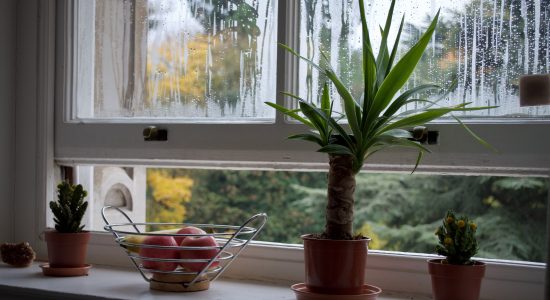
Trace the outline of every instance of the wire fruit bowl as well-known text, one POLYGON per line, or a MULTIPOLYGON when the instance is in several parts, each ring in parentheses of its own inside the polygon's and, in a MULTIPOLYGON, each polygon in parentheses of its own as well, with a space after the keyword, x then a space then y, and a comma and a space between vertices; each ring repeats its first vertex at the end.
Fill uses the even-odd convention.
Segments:
POLYGON ((198 291, 208 289, 211 282, 217 279, 251 241, 258 235, 267 222, 267 217, 265 213, 256 214, 239 226, 229 225, 178 223, 136 223, 120 208, 112 206, 104 206, 102 210, 102 216, 105 223, 104 229, 114 235, 116 241, 126 252, 130 259, 142 276, 150 285, 151 289, 167 291, 198 291), (188 238, 208 240, 216 240, 205 246, 178 245, 174 242, 160 243, 157 242, 170 240, 161 237, 171 237, 175 240, 188 238), (105 214, 108 209, 115 209, 127 219, 129 223, 110 224, 105 214), (207 233, 176 233, 180 229, 191 226, 201 229, 207 233), (145 232, 144 228, 153 226, 174 227, 174 229, 149 232, 145 232))

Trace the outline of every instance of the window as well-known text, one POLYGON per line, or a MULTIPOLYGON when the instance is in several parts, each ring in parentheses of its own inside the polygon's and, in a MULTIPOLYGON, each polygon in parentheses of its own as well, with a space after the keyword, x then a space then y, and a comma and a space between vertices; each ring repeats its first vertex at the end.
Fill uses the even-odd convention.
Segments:
MULTIPOLYGON (((408 84, 410 88, 426 82, 434 82, 442 86, 450 86, 454 79, 458 84, 446 98, 446 105, 452 105, 469 102, 476 106, 496 105, 500 107, 490 110, 465 112, 463 117, 488 119, 549 118, 550 110, 549 106, 529 107, 519 107, 519 76, 526 74, 550 73, 550 59, 548 48, 550 41, 550 21, 547 1, 448 1, 401 1, 394 11, 392 38, 388 46, 392 47, 402 15, 405 17, 401 48, 405 50, 415 42, 440 8, 441 12, 439 25, 425 54, 408 84)), ((326 55, 343 80, 348 86, 361 88, 362 83, 361 66, 361 26, 357 1, 327 1, 301 0, 301 19, 300 36, 306 38, 300 40, 301 54, 319 64, 326 64, 322 52, 326 55)), ((312 102, 317 99, 325 78, 315 69, 305 63, 300 63, 300 74, 300 94, 312 102)), ((381 38, 378 26, 383 23, 391 1, 367 1, 366 11, 368 24, 377 53, 381 38)), ((354 94, 359 99, 361 91, 357 89, 354 94)))
POLYGON ((139 1, 99 1, 95 2, 95 25, 87 33, 94 42, 93 70, 94 86, 93 93, 87 97, 79 100, 75 118, 80 119, 146 118, 166 119, 222 121, 237 120, 273 120, 275 112, 264 105, 262 99, 275 99, 276 54, 277 22, 277 1, 177 1, 173 0, 139 1))
MULTIPOLYGON (((218 94, 207 95, 218 108, 205 110, 199 105, 193 108, 214 120, 209 122, 174 117, 175 107, 157 101, 160 111, 133 110, 137 107, 145 108, 149 94, 147 74, 157 82, 168 73, 148 74, 148 55, 137 53, 149 48, 148 40, 154 35, 138 16, 145 13, 148 21, 157 22, 155 13, 142 9, 155 1, 133 1, 103 2, 99 1, 59 1, 56 18, 50 10, 48 25, 56 24, 55 36, 56 44, 55 140, 51 136, 44 148, 52 146, 55 162, 60 165, 99 166, 105 170, 111 166, 145 166, 149 168, 173 167, 250 170, 248 169, 308 171, 326 169, 326 156, 316 153, 311 145, 285 140, 286 136, 303 129, 296 124, 289 123, 279 115, 269 116, 260 113, 257 119, 245 112, 246 120, 236 119, 235 113, 242 115, 244 102, 239 102, 222 113, 218 94), (117 32, 135 32, 117 40, 134 48, 114 47, 104 52, 100 67, 94 64, 97 58, 95 34, 88 34, 97 28, 96 14, 101 3, 118 7, 108 12, 122 14, 116 20, 129 19, 129 24, 111 21, 117 32), (168 130, 168 140, 163 142, 145 142, 141 131, 150 124, 168 130), (105 53, 116 53, 119 58, 111 77, 96 78, 110 63, 105 53), (114 78, 115 72, 119 81, 135 84, 117 84, 114 78), (114 97, 104 96, 110 93, 118 100, 106 105, 114 97)), ((431 146, 433 153, 427 156, 420 170, 428 173, 475 174, 518 176, 548 176, 550 140, 544 138, 550 131, 546 108, 527 109, 531 117, 506 120, 483 118, 470 121, 470 127, 496 147, 500 153, 492 153, 475 142, 460 128, 445 121, 430 125, 430 129, 440 131, 439 145, 431 146)), ((267 14, 278 21, 271 25, 272 35, 265 37, 265 44, 274 45, 273 35, 281 42, 300 49, 307 18, 302 17, 304 6, 310 2, 321 9, 325 2, 332 6, 331 30, 337 30, 342 10, 336 10, 341 1, 245 1, 240 3, 268 5, 273 9, 267 14)), ((375 266, 374 271, 386 284, 424 294, 429 287, 413 285, 424 272, 424 256, 420 255, 375 251, 369 262, 375 266)), ((294 278, 301 273, 301 253, 299 247, 291 245, 258 244, 253 246, 239 271, 253 276, 261 271, 245 267, 265 263, 277 278, 294 278)), ((255 91, 267 94, 284 90, 302 93, 302 79, 308 80, 300 64, 288 54, 278 48, 264 55, 263 60, 276 58, 274 66, 262 69, 262 75, 275 71, 275 77, 262 77, 262 81, 254 84, 269 84, 255 91)), ((398 150, 372 157, 365 168, 371 171, 409 171, 415 160, 415 153, 398 150)), ((544 267, 539 264, 519 263, 500 264, 497 260, 495 280, 506 280, 511 273, 517 279, 527 273, 530 284, 540 287, 544 267)), ((112 244, 112 236, 95 235, 90 251, 93 260, 119 265, 124 258, 112 244)), ((103 191, 117 205, 131 211, 138 211, 132 191, 121 181, 105 187, 103 191)), ((507 9, 503 3, 512 3, 516 8, 524 3, 528 14, 540 10, 540 23, 528 25, 528 32, 548 21, 546 6, 534 1, 497 1, 483 6, 482 12, 488 8, 507 9)), ((480 79, 484 72, 471 72, 479 64, 477 59, 462 60, 471 71, 462 74, 476 82, 476 91, 485 91, 490 84, 480 79)), ((257 105, 268 99, 253 98, 239 78, 239 99, 252 99, 257 105)), ((122 178, 136 180, 138 173, 122 167, 113 167, 122 178)), ((491 290, 490 298, 497 298, 510 289, 491 290)), ((503 83, 507 93, 514 93, 512 79, 503 83)), ((44 217, 46 208, 44 203, 36 205, 40 219, 44 217)), ((54 169, 49 160, 43 163, 50 176, 54 169)), ((52 187, 41 187, 45 195, 53 195, 52 187)), ((538 55, 537 68, 543 66, 542 49, 538 55)), ((87 169, 88 178, 92 178, 98 169, 87 169)), ((319 82, 312 74, 311 97, 315 91, 313 82, 319 82)), ((275 95, 277 103, 283 104, 285 100, 281 95, 275 95)), ((203 2, 177 1, 183 5, 203 2)), ((477 24, 485 24, 488 19, 478 19, 477 24)), ((196 16, 203 16, 199 4, 196 16)), ((438 55, 439 45, 437 41, 433 44, 438 55)), ((45 83, 50 77, 46 74, 41 77, 45 83)), ((426 57, 427 65, 435 62, 426 57)), ((38 228, 47 222, 39 220, 38 228)), ((546 35, 540 33, 539 42, 546 35)), ((256 21, 262 29, 264 23, 256 21)), ((259 15, 257 20, 267 20, 259 15)), ((499 26, 504 23, 494 19, 499 26)), ((177 93, 177 88, 167 94, 177 93)), ((331 39, 332 46, 338 39, 331 39)), ((184 60, 185 52, 178 59, 184 60)), ((354 8, 349 17, 351 23, 354 8)), ((473 38, 467 35, 465 41, 473 38)))
MULTIPOLYGON (((67 67, 59 71, 60 92, 57 103, 56 136, 55 155, 59 162, 109 163, 118 162, 161 165, 220 165, 237 167, 243 165, 282 168, 324 168, 325 156, 313 153, 313 146, 298 142, 285 141, 286 136, 304 130, 300 125, 289 123, 262 104, 274 97, 281 105, 287 100, 276 91, 293 91, 314 100, 321 78, 283 50, 275 48, 275 39, 298 49, 317 62, 321 50, 327 52, 342 77, 353 85, 358 79, 357 68, 345 69, 357 64, 357 12, 352 1, 227 1, 207 3, 200 1, 78 1, 66 4, 64 23, 60 28, 61 59, 67 67), (143 142, 142 131, 149 124, 168 129, 168 142, 143 142), (176 61, 167 64, 168 56, 176 61), (235 46, 225 50, 227 43, 235 46), (74 32, 62 28, 77 28, 74 32)), ((430 130, 439 131, 439 145, 430 147, 434 152, 425 158, 423 167, 441 170, 481 171, 544 174, 549 161, 550 141, 540 138, 550 130, 547 107, 517 108, 517 79, 520 74, 546 72, 548 61, 543 45, 548 42, 548 14, 546 6, 537 1, 482 1, 464 5, 442 2, 442 21, 428 52, 413 78, 413 83, 434 80, 446 85, 454 73, 458 74, 458 86, 449 98, 481 105, 498 103, 501 107, 490 116, 472 115, 469 121, 471 128, 500 151, 497 155, 481 146, 453 122, 443 120, 430 125, 430 130), (491 46, 498 39, 500 45, 509 45, 508 56, 491 46)), ((403 36, 405 40, 414 40, 426 17, 434 12, 438 6, 423 1, 398 8, 399 13, 406 11, 407 22, 403 36), (419 15, 411 16, 409 11, 418 11, 419 15)), ((367 167, 378 169, 397 168, 408 170, 417 157, 412 151, 397 150, 374 155, 367 167)), ((368 13, 373 16, 384 15, 387 4, 368 5, 368 13)), ((375 28, 376 18, 372 18, 371 31, 375 28)))
MULTIPOLYGON (((357 184, 355 196, 355 232, 371 237, 370 250, 379 250, 433 254, 436 240, 434 232, 448 209, 453 209, 459 214, 466 214, 478 223, 479 257, 520 261, 543 262, 545 257, 546 217, 548 182, 546 178, 532 177, 441 175, 381 173, 360 173, 357 177, 357 184)), ((290 244, 302 244, 300 237, 303 233, 323 232, 327 177, 326 172, 161 168, 93 167, 95 180, 93 187, 89 187, 93 199, 92 210, 96 211, 104 205, 114 205, 121 208, 136 222, 173 223, 203 223, 239 225, 255 213, 264 212, 268 214, 270 221, 256 240, 290 244), (112 190, 126 190, 127 192, 113 193, 112 190)), ((102 232, 104 223, 99 215, 94 215, 90 228, 102 232)), ((114 211, 108 218, 112 222, 126 223, 124 217, 114 211)), ((80 173, 89 171, 91 167, 80 167, 80 173)))

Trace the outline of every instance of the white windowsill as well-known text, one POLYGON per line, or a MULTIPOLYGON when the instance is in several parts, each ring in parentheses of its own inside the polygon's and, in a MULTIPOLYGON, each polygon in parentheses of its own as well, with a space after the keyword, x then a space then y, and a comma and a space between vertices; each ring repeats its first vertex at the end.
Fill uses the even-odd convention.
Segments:
MULTIPOLYGON (((131 269, 94 266, 90 271, 89 276, 77 277, 51 277, 43 276, 39 267, 39 263, 34 263, 30 268, 12 268, 0 262, 0 294, 3 299, 24 299, 29 298, 34 299, 38 298, 43 299, 70 299, 74 298, 83 299, 194 299, 217 300, 221 299, 228 300, 258 299, 267 300, 271 299, 286 300, 296 299, 289 286, 259 281, 228 279, 223 279, 213 282, 209 290, 205 291, 188 293, 169 293, 149 290, 148 285, 136 271, 131 269)), ((430 299, 423 296, 415 296, 399 294, 384 291, 378 300, 430 299)))

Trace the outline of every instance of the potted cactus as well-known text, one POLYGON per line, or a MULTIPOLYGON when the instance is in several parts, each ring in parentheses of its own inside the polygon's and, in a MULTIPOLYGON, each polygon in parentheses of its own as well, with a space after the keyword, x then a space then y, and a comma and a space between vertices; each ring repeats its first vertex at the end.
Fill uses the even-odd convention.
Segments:
POLYGON ((436 248, 436 252, 446 258, 442 259, 432 259, 428 261, 429 270, 432 280, 432 288, 434 300, 475 300, 479 299, 481 283, 486 267, 485 263, 471 260, 478 250, 475 234, 478 226, 464 215, 458 219, 452 211, 448 211, 441 225, 435 232, 439 242, 436 248))
POLYGON ((90 238, 90 232, 83 231, 84 225, 80 225, 89 203, 83 199, 87 196, 87 193, 80 184, 74 185, 63 181, 57 185, 58 193, 58 199, 49 203, 50 208, 54 216, 55 230, 49 230, 45 231, 45 238, 47 243, 49 264, 47 269, 65 269, 70 268, 79 269, 86 268, 86 263, 87 245, 90 238))
MULTIPOLYGON (((415 132, 423 132, 425 123, 455 112, 486 109, 491 107, 469 107, 467 103, 451 106, 440 106, 438 100, 422 99, 422 93, 428 91, 441 93, 444 89, 434 84, 424 84, 408 89, 402 89, 414 71, 433 35, 438 21, 439 11, 426 30, 408 51, 397 51, 404 22, 403 16, 394 41, 389 41, 393 14, 396 1, 392 0, 385 24, 380 28, 382 37, 378 48, 372 45, 366 17, 363 0, 358 0, 362 27, 362 66, 364 83, 362 97, 354 97, 349 88, 344 85, 326 57, 326 68, 306 58, 287 46, 282 45, 286 50, 309 63, 330 80, 324 86, 318 105, 291 94, 284 94, 298 101, 296 106, 286 107, 270 102, 265 102, 281 113, 305 125, 308 131, 288 137, 315 143, 318 147, 318 152, 327 153, 329 160, 328 186, 325 229, 323 233, 303 236, 305 259, 305 285, 309 292, 325 294, 362 294, 366 285, 364 283, 368 238, 357 236, 353 229, 355 176, 362 168, 366 160, 376 152, 393 147, 402 147, 417 150, 418 154, 413 171, 419 163, 424 153, 431 150, 415 139, 415 132), (341 98, 343 113, 335 112, 329 89, 331 84, 341 98), (416 103, 420 108, 407 111, 407 104, 416 103), (377 55, 373 52, 375 48, 380 49, 377 55), (348 127, 341 123, 346 118, 348 127), (401 53, 398 60, 397 52, 401 53)), ((460 121, 455 119, 476 139, 484 145, 488 145, 460 121)))

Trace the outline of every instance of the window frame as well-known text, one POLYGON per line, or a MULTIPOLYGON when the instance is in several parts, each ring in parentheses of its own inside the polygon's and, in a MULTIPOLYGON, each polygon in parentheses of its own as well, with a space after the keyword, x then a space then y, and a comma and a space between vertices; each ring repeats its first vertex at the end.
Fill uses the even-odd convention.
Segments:
MULTIPOLYGON (((285 140, 288 135, 305 131, 305 126, 291 122, 277 112, 274 123, 244 123, 234 122, 226 124, 184 123, 175 123, 169 120, 137 119, 135 123, 122 120, 105 123, 87 120, 71 121, 72 100, 91 92, 86 84, 80 91, 74 83, 76 76, 87 68, 79 66, 76 60, 80 54, 75 46, 82 42, 90 44, 90 41, 78 41, 73 35, 80 22, 86 22, 87 18, 76 18, 72 11, 80 2, 60 2, 62 8, 58 20, 57 62, 57 78, 56 115, 64 118, 56 118, 55 160, 63 164, 89 163, 120 164, 134 163, 158 166, 179 166, 194 165, 236 167, 247 165, 262 168, 301 168, 326 169, 327 156, 315 152, 315 148, 307 143, 285 140), (143 142, 142 130, 150 124, 168 130, 168 142, 143 142), (234 132, 239 132, 237 139, 234 132)), ((481 145, 456 123, 443 120, 428 124, 428 128, 440 132, 439 145, 427 146, 434 152, 424 157, 419 171, 474 172, 493 173, 545 175, 550 162, 550 139, 541 139, 550 129, 550 120, 512 120, 503 125, 498 119, 485 120, 465 120, 473 130, 499 150, 496 154, 481 145)), ((409 149, 393 149, 373 155, 364 168, 368 170, 411 170, 416 158, 416 151, 409 149)), ((289 45, 298 45, 299 30, 291 30, 299 25, 299 1, 279 1, 278 40, 289 45)), ((277 91, 297 91, 298 60, 280 47, 277 53, 277 74, 290 74, 290 76, 277 76, 277 91)), ((290 100, 277 94, 276 103, 284 105, 290 100)), ((92 6, 93 0, 84 2, 92 6)))
MULTIPOLYGON (((32 242, 40 259, 46 259, 46 248, 41 234, 46 228, 47 202, 54 199, 55 167, 54 162, 75 164, 84 163, 141 163, 149 165, 184 165, 193 163, 206 166, 217 164, 221 166, 249 166, 283 168, 323 167, 325 161, 320 158, 311 159, 311 148, 293 145, 282 140, 283 135, 298 128, 292 124, 286 124, 281 116, 277 115, 278 128, 286 129, 285 134, 280 133, 265 145, 258 145, 247 151, 235 150, 236 144, 213 143, 202 149, 187 152, 175 147, 168 152, 165 148, 175 145, 162 143, 151 145, 135 139, 124 138, 122 142, 105 139, 97 131, 108 129, 118 134, 133 132, 139 137, 139 128, 117 128, 118 124, 107 126, 96 124, 71 124, 75 129, 60 128, 59 101, 66 99, 65 87, 69 84, 64 76, 67 67, 62 46, 68 41, 64 33, 69 30, 65 18, 70 1, 44 0, 24 3, 18 7, 18 49, 25 49, 18 60, 18 85, 16 149, 22 150, 16 160, 16 194, 14 224, 16 239, 32 242), (134 152, 126 146, 121 146, 127 139, 145 149, 134 152), (67 141, 67 134, 79 133, 74 141, 67 141), (161 158, 151 157, 151 153, 163 150, 161 158), (110 153, 109 144, 122 149, 110 153), (90 137, 98 139, 95 143, 86 142, 90 137), (211 151, 206 154, 198 152, 205 149, 211 151), (267 151, 261 155, 253 153, 257 151, 267 151), (274 146, 273 153, 269 152, 269 146, 274 146), (213 146, 224 146, 220 150, 213 146), (57 106, 54 114, 54 101, 57 106)), ((500 136, 506 137, 509 130, 532 143, 516 146, 503 158, 495 159, 481 155, 474 159, 468 158, 469 152, 449 162, 444 159, 457 153, 450 150, 429 161, 424 170, 484 173, 548 175, 548 145, 548 141, 536 141, 536 137, 543 136, 525 137, 528 132, 547 133, 548 123, 508 125, 500 136), (514 158, 513 162, 506 162, 505 158, 514 158)), ((228 271, 229 276, 243 278, 267 279, 283 282, 298 281, 303 278, 303 261, 301 246, 258 242, 251 245, 228 271), (258 268, 258 264, 267 267, 258 268)), ((430 292, 425 260, 433 256, 428 255, 379 251, 370 251, 367 276, 370 282, 389 290, 398 290, 426 294, 430 292)), ((506 299, 523 292, 536 298, 542 296, 544 285, 544 264, 495 260, 484 260, 490 264, 481 297, 506 299)), ((89 247, 89 262, 117 266, 127 266, 129 261, 108 233, 94 233, 89 247)), ((409 165, 399 165, 394 163, 387 166, 380 164, 380 168, 408 169, 409 165)), ((493 132, 503 130, 490 127, 486 129, 480 124, 479 130, 493 132)), ((204 125, 203 133, 219 127, 204 125)), ((198 125, 181 127, 187 129, 197 129, 198 125)), ((468 149, 469 145, 459 145, 459 150, 468 149)), ((474 155, 482 151, 473 149, 474 155)))

